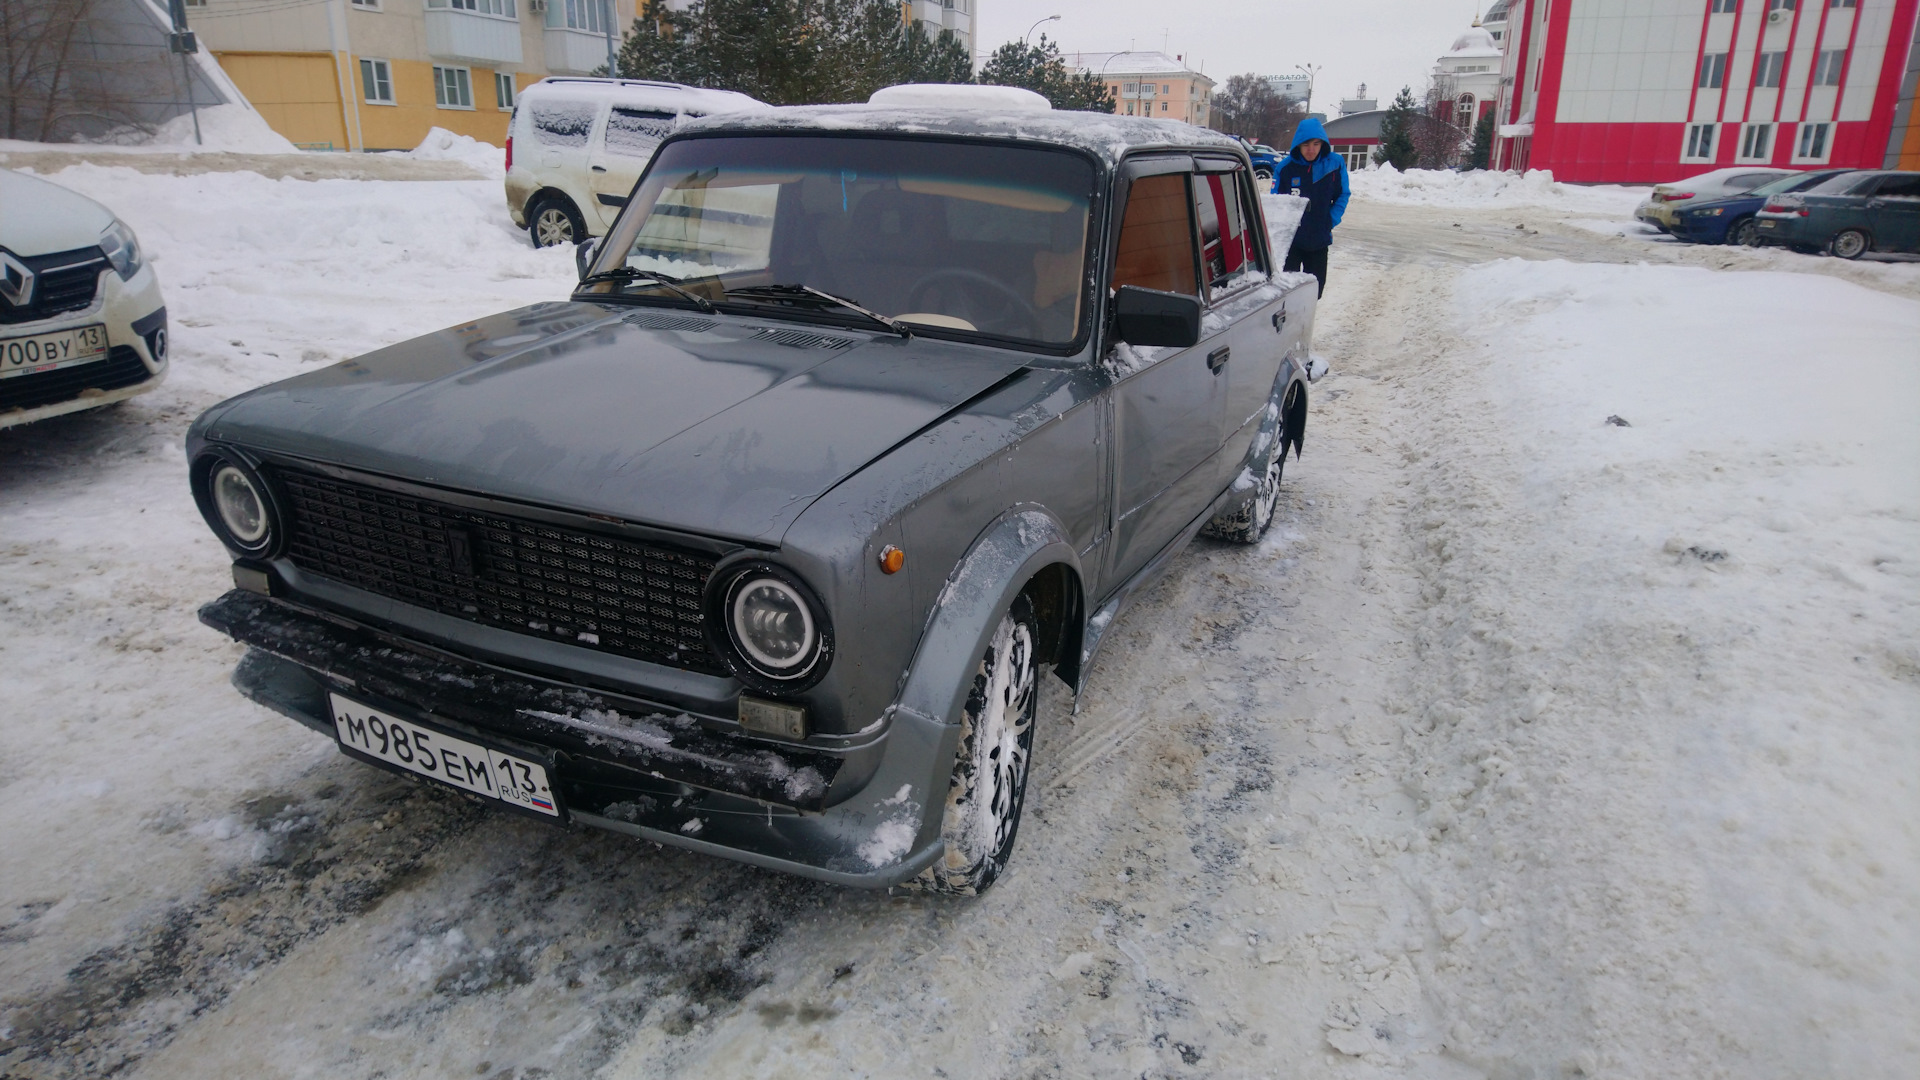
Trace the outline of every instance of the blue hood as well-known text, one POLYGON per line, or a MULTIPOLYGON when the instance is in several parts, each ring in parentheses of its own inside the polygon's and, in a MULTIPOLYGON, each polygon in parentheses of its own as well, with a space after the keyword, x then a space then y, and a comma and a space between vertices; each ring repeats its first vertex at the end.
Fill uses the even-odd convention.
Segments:
POLYGON ((1305 142, 1312 139, 1318 139, 1331 145, 1322 122, 1318 118, 1309 117, 1299 124, 1294 135, 1291 149, 1295 151, 1305 142))

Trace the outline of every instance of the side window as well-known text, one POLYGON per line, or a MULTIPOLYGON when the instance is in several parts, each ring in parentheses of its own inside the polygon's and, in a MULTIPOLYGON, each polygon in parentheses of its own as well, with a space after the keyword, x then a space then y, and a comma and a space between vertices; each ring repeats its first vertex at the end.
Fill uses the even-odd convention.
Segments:
POLYGON ((1127 285, 1198 296, 1199 292, 1193 258, 1192 207, 1185 174, 1164 174, 1138 178, 1132 182, 1116 250, 1112 283, 1114 289, 1127 285))
POLYGON ((592 103, 542 100, 529 106, 536 137, 541 144, 554 147, 578 148, 586 145, 593 125, 596 109, 592 103))
POLYGON ((1883 197, 1909 199, 1920 199, 1920 175, 1896 175, 1883 177, 1875 194, 1883 197))
POLYGON ((1210 291, 1222 288, 1233 278, 1250 270, 1259 270, 1257 248, 1248 232, 1248 222, 1253 220, 1248 210, 1246 173, 1238 168, 1231 172, 1200 173, 1194 177, 1193 190, 1196 220, 1200 229, 1202 261, 1210 291))
POLYGON ((609 153, 649 158, 657 147, 674 129, 676 116, 670 113, 621 107, 611 109, 606 132, 606 148, 609 153))

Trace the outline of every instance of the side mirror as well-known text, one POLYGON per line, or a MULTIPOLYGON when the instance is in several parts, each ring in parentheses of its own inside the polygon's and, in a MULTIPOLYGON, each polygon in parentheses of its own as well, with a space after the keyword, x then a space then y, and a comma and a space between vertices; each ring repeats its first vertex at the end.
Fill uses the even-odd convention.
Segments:
POLYGON ((600 246, 600 237, 590 237, 574 247, 574 255, 578 276, 583 281, 587 276, 600 246))
POLYGON ((1154 290, 1128 285, 1119 288, 1114 299, 1114 330, 1119 339, 1133 345, 1147 347, 1167 346, 1180 348, 1191 347, 1199 342, 1201 328, 1201 305, 1197 296, 1154 290))

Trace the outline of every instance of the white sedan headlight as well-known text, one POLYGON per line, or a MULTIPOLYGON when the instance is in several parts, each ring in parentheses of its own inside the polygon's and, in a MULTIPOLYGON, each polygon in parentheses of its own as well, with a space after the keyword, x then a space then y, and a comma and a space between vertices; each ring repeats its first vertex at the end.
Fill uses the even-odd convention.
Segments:
POLYGON ((133 231, 122 222, 116 219, 101 233, 99 246, 115 270, 123 280, 129 280, 140 269, 143 259, 137 238, 133 231))

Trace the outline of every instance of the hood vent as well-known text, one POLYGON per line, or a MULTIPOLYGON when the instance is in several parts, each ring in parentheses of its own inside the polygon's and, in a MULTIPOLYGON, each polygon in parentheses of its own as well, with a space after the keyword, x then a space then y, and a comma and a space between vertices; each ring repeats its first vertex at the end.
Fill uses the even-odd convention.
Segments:
POLYGON ((761 341, 802 349, 815 349, 836 350, 848 348, 855 343, 852 339, 791 330, 761 329, 754 334, 752 340, 761 341))
POLYGON ((624 321, 634 326, 647 329, 696 333, 711 331, 717 324, 712 320, 698 317, 660 313, 647 312, 627 316, 624 321))

